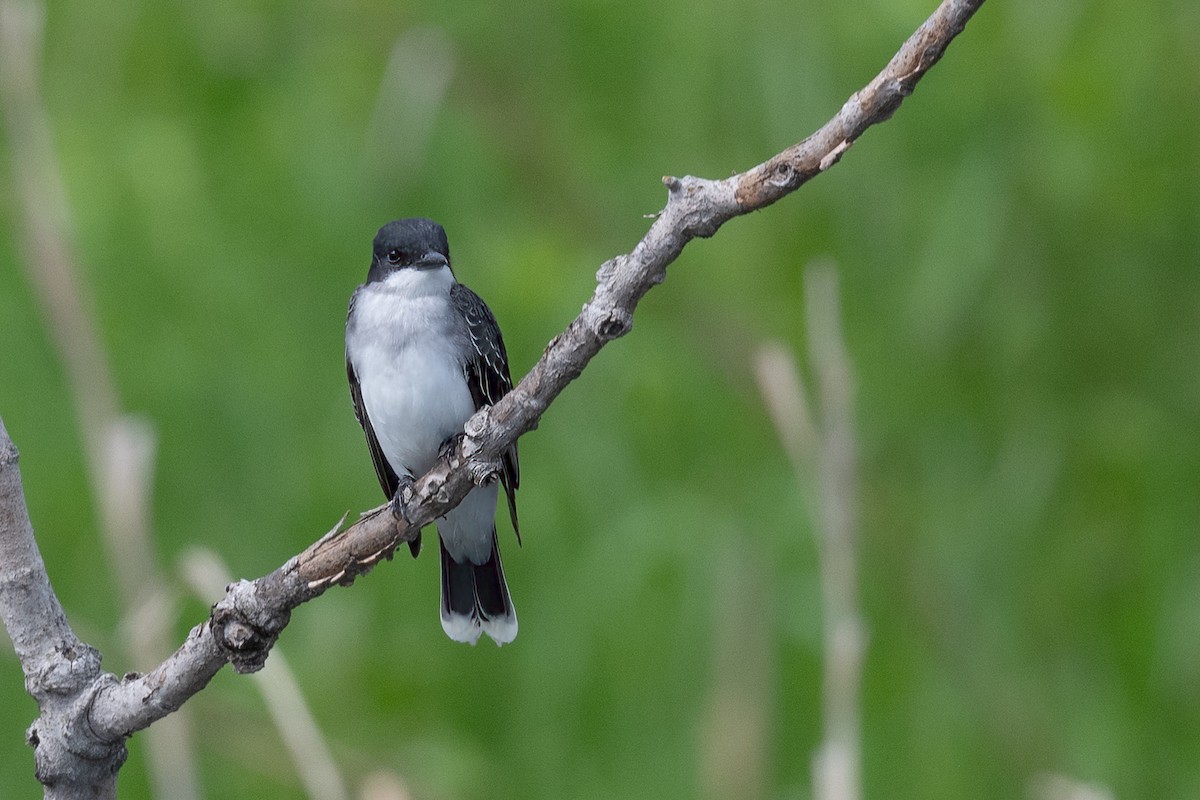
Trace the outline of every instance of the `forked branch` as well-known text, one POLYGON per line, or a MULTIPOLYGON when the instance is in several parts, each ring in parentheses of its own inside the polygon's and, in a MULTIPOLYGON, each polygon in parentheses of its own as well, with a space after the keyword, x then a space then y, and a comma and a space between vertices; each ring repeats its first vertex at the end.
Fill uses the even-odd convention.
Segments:
POLYGON ((629 332, 636 306, 693 237, 710 237, 729 219, 769 206, 835 164, 868 127, 888 119, 982 4, 984 0, 947 0, 906 42, 878 76, 848 100, 831 120, 804 140, 747 171, 722 180, 667 177, 668 202, 634 250, 603 263, 597 274, 597 287, 578 317, 550 343, 536 365, 502 401, 469 419, 461 446, 414 485, 408 503, 411 525, 378 508, 343 530, 334 530, 269 575, 232 584, 207 621, 194 628, 180 648, 150 673, 119 678, 99 671, 99 658, 88 658, 90 647, 63 647, 75 640, 63 618, 53 641, 35 642, 40 624, 32 599, 55 620, 62 618, 33 541, 20 488, 15 450, 0 424, 0 550, 13 558, 0 573, 0 590, 5 622, 17 646, 30 690, 44 713, 37 723, 39 776, 55 796, 102 796, 115 790, 115 775, 124 758, 124 739, 173 711, 204 686, 227 661, 242 673, 259 669, 294 608, 336 584, 346 584, 392 554, 396 547, 462 500, 475 484, 492 478, 500 455, 520 436, 534 428, 550 404, 608 342, 629 332), (72 680, 60 686, 41 679, 58 675, 70 659, 72 680), (41 767, 51 752, 55 758, 74 759, 77 765, 58 763, 51 772, 41 767), (57 725, 46 725, 48 712, 57 716, 57 725))

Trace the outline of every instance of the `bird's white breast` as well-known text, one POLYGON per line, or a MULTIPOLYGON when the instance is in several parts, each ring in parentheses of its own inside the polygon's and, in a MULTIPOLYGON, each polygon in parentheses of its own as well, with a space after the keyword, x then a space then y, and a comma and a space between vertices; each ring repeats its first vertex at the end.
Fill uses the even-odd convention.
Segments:
POLYGON ((434 270, 399 270, 383 281, 362 286, 355 297, 355 314, 347 333, 347 352, 358 378, 365 410, 386 458, 398 475, 420 476, 435 463, 439 444, 461 430, 475 409, 463 372, 466 342, 463 318, 450 306, 449 291, 454 279, 448 267, 434 270))

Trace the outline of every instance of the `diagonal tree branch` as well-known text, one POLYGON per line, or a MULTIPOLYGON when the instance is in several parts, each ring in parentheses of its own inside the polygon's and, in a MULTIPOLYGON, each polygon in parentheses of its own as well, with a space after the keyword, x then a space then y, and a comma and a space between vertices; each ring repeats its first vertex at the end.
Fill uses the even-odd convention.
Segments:
MULTIPOLYGON (((885 69, 864 89, 854 94, 828 123, 805 140, 752 169, 720 181, 691 177, 662 179, 669 190, 667 206, 656 218, 648 233, 631 252, 606 261, 597 272, 597 288, 577 318, 549 343, 542 357, 516 387, 495 406, 481 410, 466 425, 467 438, 450 459, 441 462, 415 485, 408 510, 417 526, 427 524, 462 499, 474 483, 495 471, 497 459, 519 436, 534 428, 549 405, 605 344, 631 330, 633 312, 643 295, 665 278, 665 271, 692 238, 712 236, 727 220, 768 206, 835 164, 850 145, 870 126, 888 119, 979 7, 984 0, 946 0, 903 46, 885 69)), ((282 589, 294 580, 304 583, 302 602, 335 582, 351 581, 356 572, 369 567, 416 532, 371 515, 345 531, 325 537, 263 580, 282 589)))
MULTIPOLYGON (((534 428, 549 405, 604 346, 631 330, 634 310, 645 293, 664 279, 666 270, 692 238, 712 236, 727 220, 768 206, 834 165, 868 127, 888 119, 976 12, 984 0, 945 0, 872 82, 851 97, 830 121, 809 137, 750 170, 719 181, 691 177, 662 179, 669 190, 667 204, 636 248, 601 265, 594 294, 568 328, 552 340, 531 372, 500 402, 469 419, 462 445, 415 484, 407 500, 411 524, 396 519, 384 508, 373 510, 342 531, 339 526, 268 576, 231 585, 209 619, 192 630, 183 645, 163 663, 144 676, 99 674, 89 685, 73 691, 75 720, 61 732, 68 752, 77 758, 107 759, 113 775, 120 766, 125 738, 173 711, 204 686, 228 660, 241 673, 259 669, 294 608, 337 584, 345 585, 393 553, 396 547, 460 502, 474 485, 493 478, 500 455, 521 435, 534 428)), ((0 458, 0 545, 29 528, 13 457, 0 458)), ((14 554, 29 560, 4 563, 30 566, 18 577, 20 585, 0 584, 5 621, 13 638, 28 631, 28 620, 13 619, 12 591, 51 592, 30 534, 28 552, 14 554)), ((19 650, 27 677, 47 668, 59 653, 45 644, 19 650)), ((0 424, 0 455, 16 452, 0 424)), ((61 636, 71 633, 63 618, 61 636)))

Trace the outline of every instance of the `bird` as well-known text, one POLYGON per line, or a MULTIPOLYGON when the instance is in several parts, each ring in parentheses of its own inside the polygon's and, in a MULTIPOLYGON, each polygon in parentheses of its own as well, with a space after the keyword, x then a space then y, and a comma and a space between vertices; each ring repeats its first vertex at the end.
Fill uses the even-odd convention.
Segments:
MULTIPOLYGON (((375 235, 367 279, 351 294, 346 329, 346 366, 355 415, 363 430, 380 485, 397 513, 403 513, 403 490, 428 471, 443 453, 463 436, 464 423, 483 406, 492 405, 512 389, 508 358, 498 322, 484 300, 455 278, 445 228, 428 218, 407 218, 388 222, 375 235)), ((436 521, 441 559, 441 625, 449 639, 474 645, 483 633, 500 645, 513 642, 518 630, 517 618, 503 570, 495 525, 499 486, 493 481, 473 488, 463 501, 436 521)), ((500 459, 499 484, 505 489, 512 526, 520 544, 515 495, 519 482, 518 453, 515 442, 500 459)), ((414 558, 420 553, 420 533, 409 543, 414 558)))

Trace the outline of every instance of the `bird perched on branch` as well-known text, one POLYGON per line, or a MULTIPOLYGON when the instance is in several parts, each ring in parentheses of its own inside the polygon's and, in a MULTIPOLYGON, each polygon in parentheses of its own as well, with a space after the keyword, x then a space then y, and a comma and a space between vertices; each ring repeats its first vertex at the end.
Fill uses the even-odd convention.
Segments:
MULTIPOLYGON (((366 282, 351 297, 346 330, 347 370, 356 416, 364 431, 379 482, 397 513, 403 513, 403 491, 463 435, 464 423, 481 407, 495 403, 512 388, 508 359, 499 327, 484 300, 455 279, 445 230, 433 220, 416 218, 391 221, 377 232, 366 282)), ((458 506, 437 521, 441 566, 441 624, 450 639, 474 644, 484 632, 500 645, 511 642, 517 634, 517 620, 501 564, 495 524, 499 487, 494 482, 474 488, 458 506)), ((517 530, 515 492, 520 480, 515 442, 502 459, 499 482, 505 488, 513 527, 517 530)), ((420 536, 409 544, 415 558, 420 549, 420 536)))

